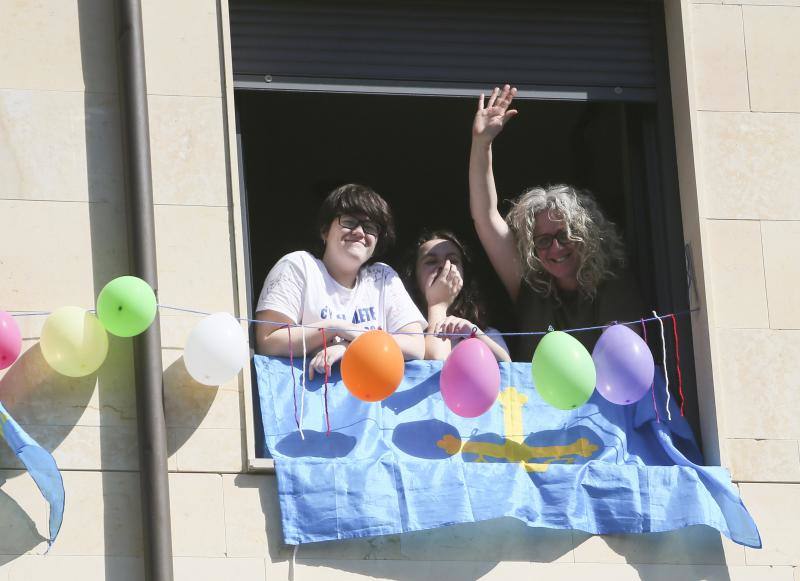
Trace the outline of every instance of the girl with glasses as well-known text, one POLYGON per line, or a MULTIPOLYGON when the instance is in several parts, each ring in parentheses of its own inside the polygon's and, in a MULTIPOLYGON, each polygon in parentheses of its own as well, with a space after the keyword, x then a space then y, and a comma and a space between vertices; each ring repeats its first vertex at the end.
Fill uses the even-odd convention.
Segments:
MULTIPOLYGON (((494 268, 515 305, 521 331, 544 331, 551 325, 556 329, 570 329, 638 319, 646 311, 633 278, 626 270, 622 241, 614 224, 605 217, 591 194, 568 185, 531 188, 516 199, 505 220, 496 208, 498 200, 492 168, 492 143, 506 125, 518 112, 510 107, 517 90, 505 85, 503 89, 495 88, 488 101, 481 95, 473 124, 469 173, 471 214, 479 237, 494 268)), ((529 360, 541 336, 523 336, 516 346, 515 359, 529 360)), ((574 335, 591 351, 600 335, 599 330, 574 335)))
POLYGON ((319 211, 318 228, 324 247, 321 259, 305 251, 292 252, 279 260, 267 276, 256 308, 258 320, 273 322, 259 324, 256 329, 257 349, 260 354, 282 356, 302 352, 304 334, 306 349, 314 354, 309 365, 309 377, 323 373, 342 358, 348 344, 364 331, 379 328, 392 333, 409 333, 393 335, 406 359, 423 359, 425 347, 422 332, 427 323, 407 292, 396 272, 386 264, 375 261, 394 243, 395 235, 392 214, 387 202, 370 188, 355 184, 347 184, 336 189, 328 195, 319 211), (286 329, 287 324, 301 324, 309 327, 286 329), (323 337, 327 344, 323 350, 323 337))
POLYGON ((509 349, 497 330, 486 326, 487 317, 485 304, 479 292, 475 279, 471 277, 469 256, 464 246, 453 233, 445 230, 422 232, 405 267, 406 283, 416 303, 427 316, 428 324, 425 340, 425 359, 445 360, 453 348, 475 330, 477 338, 485 343, 499 361, 510 361, 509 349))

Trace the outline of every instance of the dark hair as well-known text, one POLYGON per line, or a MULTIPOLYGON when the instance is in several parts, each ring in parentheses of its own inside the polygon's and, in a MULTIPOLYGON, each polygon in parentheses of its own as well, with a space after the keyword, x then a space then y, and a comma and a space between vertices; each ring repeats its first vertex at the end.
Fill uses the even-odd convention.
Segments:
POLYGON ((357 184, 346 184, 336 188, 325 198, 318 212, 318 224, 319 232, 326 233, 334 219, 344 214, 348 214, 356 216, 365 216, 379 226, 380 232, 371 261, 376 259, 389 249, 394 243, 396 238, 394 223, 390 207, 382 197, 369 187, 357 184))
POLYGON ((427 306, 424 294, 420 291, 416 276, 416 267, 420 247, 430 240, 439 239, 446 240, 455 244, 462 256, 462 266, 464 274, 464 284, 460 292, 448 309, 447 314, 467 319, 484 331, 488 320, 485 302, 478 288, 477 280, 471 274, 471 257, 467 248, 454 233, 448 230, 438 229, 440 230, 425 230, 421 232, 412 250, 407 256, 403 273, 407 288, 416 304, 421 310, 426 311, 427 306))

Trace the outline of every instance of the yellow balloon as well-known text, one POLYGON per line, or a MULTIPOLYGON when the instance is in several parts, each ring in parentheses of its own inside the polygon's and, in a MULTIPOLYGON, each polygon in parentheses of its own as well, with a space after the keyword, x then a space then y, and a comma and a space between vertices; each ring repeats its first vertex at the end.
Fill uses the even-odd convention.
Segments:
POLYGON ((96 316, 81 308, 68 306, 55 311, 46 319, 41 333, 40 342, 41 351, 48 364, 60 374, 71 377, 82 377, 94 373, 104 362, 108 349, 108 338, 105 329, 96 316))

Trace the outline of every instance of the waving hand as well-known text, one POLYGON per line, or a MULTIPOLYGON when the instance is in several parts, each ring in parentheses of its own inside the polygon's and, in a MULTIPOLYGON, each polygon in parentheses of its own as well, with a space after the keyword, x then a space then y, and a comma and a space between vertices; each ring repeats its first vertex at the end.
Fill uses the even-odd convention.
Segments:
POLYGON ((481 93, 478 109, 475 116, 472 131, 474 139, 483 139, 491 141, 501 132, 506 123, 519 112, 514 109, 509 109, 517 90, 506 84, 503 89, 495 88, 492 92, 487 103, 485 103, 485 96, 481 93))

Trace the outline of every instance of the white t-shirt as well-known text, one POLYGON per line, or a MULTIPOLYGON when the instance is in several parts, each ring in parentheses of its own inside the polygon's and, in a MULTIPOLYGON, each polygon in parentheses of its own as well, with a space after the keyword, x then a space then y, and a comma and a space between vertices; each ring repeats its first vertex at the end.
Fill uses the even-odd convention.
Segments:
POLYGON ((273 310, 285 315, 297 324, 310 324, 331 319, 342 321, 342 328, 383 329, 389 332, 394 332, 409 324, 419 322, 424 329, 427 325, 425 319, 408 294, 398 274, 389 266, 383 263, 375 263, 364 267, 360 270, 355 286, 351 289, 342 286, 331 277, 322 261, 305 251, 296 251, 282 257, 271 270, 266 279, 259 298, 256 311, 273 310))

